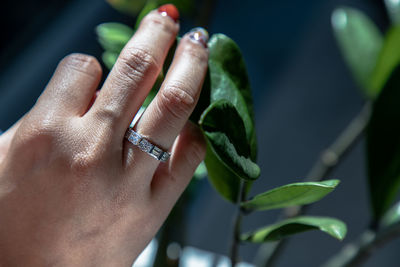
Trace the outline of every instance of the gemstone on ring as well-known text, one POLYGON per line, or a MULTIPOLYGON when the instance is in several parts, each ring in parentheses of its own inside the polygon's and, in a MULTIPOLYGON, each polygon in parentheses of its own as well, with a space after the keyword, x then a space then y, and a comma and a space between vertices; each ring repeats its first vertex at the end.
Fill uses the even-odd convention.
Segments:
POLYGON ((149 141, 131 128, 128 128, 127 133, 126 131, 125 137, 128 141, 135 145, 139 147, 139 149, 160 161, 165 162, 169 159, 170 155, 171 154, 167 152, 156 146, 149 141))
POLYGON ((152 150, 154 146, 154 145, 150 143, 150 142, 145 139, 141 139, 138 145, 141 150, 147 153, 150 153, 152 150))
POLYGON ((158 159, 162 154, 163 152, 161 149, 155 146, 151 152, 151 155, 158 159))
MULTIPOLYGON (((140 135, 137 133, 133 131, 131 131, 127 137, 127 138, 132 144, 137 145, 138 145, 141 139, 142 139, 141 135, 140 135)), ((127 133, 128 135, 128 132, 127 133)))

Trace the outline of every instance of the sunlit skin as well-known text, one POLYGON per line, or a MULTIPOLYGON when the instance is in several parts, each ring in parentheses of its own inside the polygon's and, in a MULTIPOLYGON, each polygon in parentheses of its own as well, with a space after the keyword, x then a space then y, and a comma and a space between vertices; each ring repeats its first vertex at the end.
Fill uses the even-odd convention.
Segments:
POLYGON ((179 29, 176 14, 171 18, 155 10, 149 13, 143 20, 138 30, 126 46, 97 96, 102 72, 100 65, 95 58, 81 54, 69 55, 61 61, 49 83, 33 108, 0 138, 0 266, 129 266, 154 236, 190 180, 196 168, 205 156, 205 142, 201 133, 188 119, 198 100, 207 66, 208 51, 202 43, 186 34, 179 44, 172 65, 160 90, 137 124, 135 130, 162 148, 171 151, 171 158, 165 163, 161 163, 124 139, 125 131, 154 83, 169 49, 175 39, 179 29))

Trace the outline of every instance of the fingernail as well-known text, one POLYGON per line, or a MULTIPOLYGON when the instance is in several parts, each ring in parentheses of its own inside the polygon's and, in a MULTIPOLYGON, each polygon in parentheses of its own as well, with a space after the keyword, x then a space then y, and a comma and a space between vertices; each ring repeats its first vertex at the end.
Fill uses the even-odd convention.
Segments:
POLYGON ((209 34, 208 33, 205 29, 201 27, 199 27, 192 29, 188 34, 189 38, 193 41, 199 43, 200 43, 205 47, 207 48, 207 43, 209 38, 209 34))
POLYGON ((174 20, 176 23, 179 19, 179 12, 177 8, 172 4, 167 4, 163 5, 158 8, 158 12, 163 16, 167 16, 174 20))

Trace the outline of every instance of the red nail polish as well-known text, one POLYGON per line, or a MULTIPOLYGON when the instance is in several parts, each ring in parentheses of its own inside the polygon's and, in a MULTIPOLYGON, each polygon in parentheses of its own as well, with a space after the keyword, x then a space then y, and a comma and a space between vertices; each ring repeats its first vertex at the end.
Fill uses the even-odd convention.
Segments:
POLYGON ((168 16, 174 20, 176 23, 179 19, 179 12, 177 8, 172 4, 167 4, 163 5, 158 8, 158 12, 163 16, 168 16))

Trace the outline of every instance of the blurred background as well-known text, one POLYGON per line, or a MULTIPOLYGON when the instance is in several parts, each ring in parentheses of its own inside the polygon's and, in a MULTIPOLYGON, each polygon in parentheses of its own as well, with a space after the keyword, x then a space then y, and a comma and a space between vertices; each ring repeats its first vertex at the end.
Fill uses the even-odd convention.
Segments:
MULTIPOLYGON (((210 2, 208 17, 201 19, 211 34, 221 32, 235 40, 240 47, 247 65, 253 90, 259 148, 258 162, 262 171, 252 190, 250 196, 287 183, 301 181, 324 149, 333 142, 335 138, 361 109, 363 100, 340 53, 332 32, 330 18, 334 8, 344 5, 358 8, 367 13, 383 32, 389 23, 382 0, 301 0, 261 1, 219 0, 210 2)), ((2 2, 0 11, 1 31, 0 56, 0 129, 5 130, 32 107, 49 80, 58 62, 70 52, 79 52, 94 55, 100 60, 103 50, 98 43, 94 29, 99 23, 113 21, 134 25, 135 20, 118 12, 103 0, 22 0, 2 2)), ((309 209, 308 214, 337 217, 348 224, 348 235, 342 243, 318 231, 295 235, 278 262, 278 266, 318 266, 339 250, 342 245, 353 240, 367 227, 370 215, 367 190, 363 139, 329 177, 343 181, 335 191, 309 209)), ((227 254, 231 237, 234 206, 222 199, 204 178, 198 185, 198 194, 185 216, 188 222, 187 229, 186 245, 222 254, 227 254)), ((365 266, 398 266, 400 241, 396 240, 375 253, 365 266)), ((275 221, 279 212, 273 211, 255 213, 244 220, 244 229, 249 230, 275 221)), ((243 260, 251 262, 256 253, 258 245, 247 245, 240 248, 243 260)), ((181 20, 181 35, 196 25, 196 18, 184 16, 181 20)))

